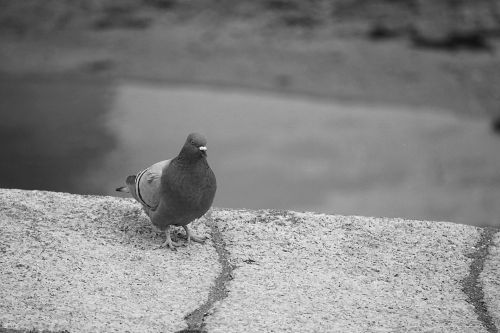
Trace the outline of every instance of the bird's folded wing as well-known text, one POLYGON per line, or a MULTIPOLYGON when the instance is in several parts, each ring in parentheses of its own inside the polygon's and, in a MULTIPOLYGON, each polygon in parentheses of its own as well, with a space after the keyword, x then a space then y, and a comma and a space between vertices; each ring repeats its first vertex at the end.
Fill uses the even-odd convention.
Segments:
POLYGON ((161 179, 162 172, 166 169, 170 162, 170 160, 164 160, 153 165, 137 174, 136 181, 136 192, 138 199, 141 203, 149 208, 155 210, 159 203, 159 198, 161 179))

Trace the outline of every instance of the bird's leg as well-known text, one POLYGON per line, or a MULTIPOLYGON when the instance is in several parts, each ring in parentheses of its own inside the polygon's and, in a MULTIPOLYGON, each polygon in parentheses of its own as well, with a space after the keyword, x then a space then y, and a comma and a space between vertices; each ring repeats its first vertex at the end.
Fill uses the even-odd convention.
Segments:
POLYGON ((213 213, 213 208, 211 207, 205 215, 205 217, 206 221, 210 224, 213 224, 214 221, 213 220, 212 211, 213 213))
POLYGON ((195 242, 202 243, 206 240, 206 237, 201 237, 197 236, 191 232, 187 225, 183 226, 183 227, 186 232, 187 238, 187 244, 189 245, 191 242, 191 240, 195 242))
POLYGON ((170 249, 175 250, 175 247, 181 246, 181 244, 177 242, 175 242, 171 240, 170 231, 170 226, 169 224, 165 230, 166 239, 165 240, 159 248, 169 247, 170 249))

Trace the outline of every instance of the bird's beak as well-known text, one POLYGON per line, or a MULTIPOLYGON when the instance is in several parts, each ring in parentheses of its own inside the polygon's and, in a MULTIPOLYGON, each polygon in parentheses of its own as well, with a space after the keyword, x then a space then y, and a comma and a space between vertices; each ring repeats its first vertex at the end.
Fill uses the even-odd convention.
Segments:
POLYGON ((206 146, 200 146, 199 149, 202 154, 202 155, 206 156, 207 148, 206 146))

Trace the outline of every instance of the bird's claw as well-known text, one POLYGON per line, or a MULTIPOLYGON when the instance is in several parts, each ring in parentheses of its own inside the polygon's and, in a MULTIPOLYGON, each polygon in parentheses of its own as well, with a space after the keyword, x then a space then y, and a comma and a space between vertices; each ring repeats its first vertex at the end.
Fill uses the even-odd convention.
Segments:
POLYGON ((175 248, 178 247, 183 246, 181 243, 171 240, 169 228, 167 228, 166 232, 165 230, 166 236, 166 238, 164 242, 157 248, 156 249, 166 248, 167 247, 174 251, 178 250, 175 248))
POLYGON ((202 244, 206 241, 207 237, 203 236, 202 237, 194 235, 193 236, 192 233, 188 239, 188 244, 191 241, 199 243, 203 243, 202 244))
POLYGON ((191 242, 191 241, 203 244, 207 238, 205 236, 201 237, 194 234, 191 231, 188 227, 189 226, 183 226, 183 227, 185 230, 187 237, 187 242, 188 246, 191 242))

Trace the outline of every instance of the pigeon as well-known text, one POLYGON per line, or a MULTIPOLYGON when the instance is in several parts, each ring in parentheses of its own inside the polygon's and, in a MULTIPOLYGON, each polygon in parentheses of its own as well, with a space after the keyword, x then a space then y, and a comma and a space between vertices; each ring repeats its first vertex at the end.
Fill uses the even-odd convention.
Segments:
POLYGON ((211 207, 216 191, 216 178, 207 161, 207 150, 205 137, 197 133, 191 133, 187 138, 180 152, 175 158, 158 162, 134 175, 128 176, 126 180, 126 186, 118 187, 116 191, 129 193, 141 204, 144 211, 149 217, 154 226, 165 232, 166 240, 160 247, 168 247, 173 250, 181 244, 170 239, 170 226, 182 226, 186 232, 188 245, 191 241, 203 243, 206 239, 195 235, 188 229, 188 224, 204 215, 211 207))

